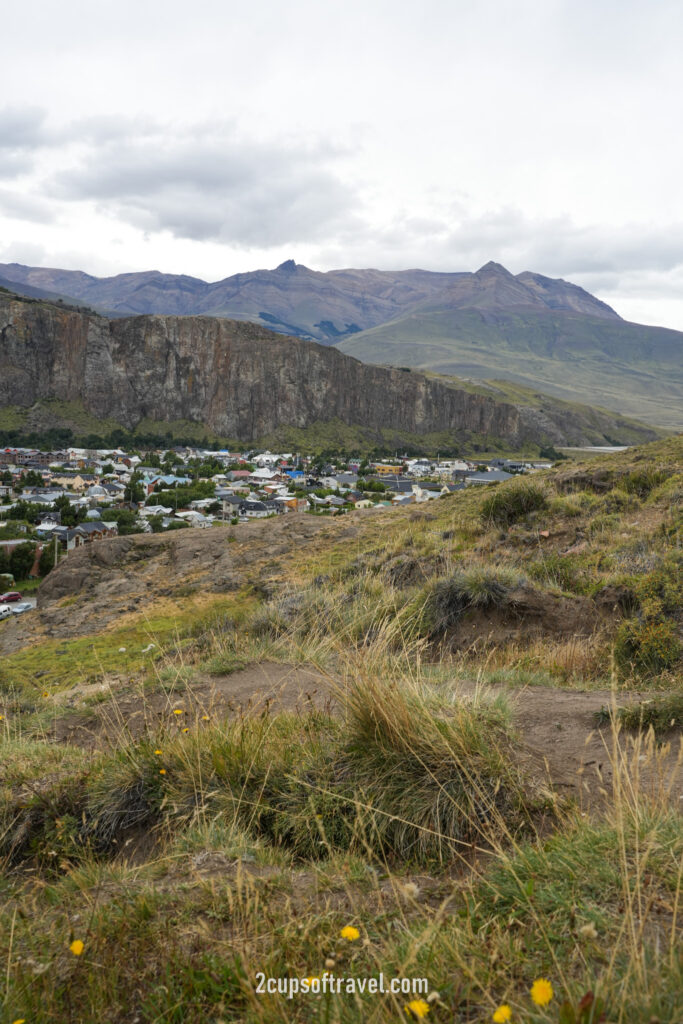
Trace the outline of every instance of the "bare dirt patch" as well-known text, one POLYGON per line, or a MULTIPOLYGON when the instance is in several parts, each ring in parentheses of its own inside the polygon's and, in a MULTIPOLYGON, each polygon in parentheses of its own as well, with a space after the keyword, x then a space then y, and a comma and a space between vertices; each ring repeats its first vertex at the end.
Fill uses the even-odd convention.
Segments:
POLYGON ((83 710, 72 710, 56 718, 50 735, 54 740, 88 748, 114 746, 127 739, 135 740, 147 734, 159 735, 159 730, 191 727, 198 722, 234 715, 267 714, 283 711, 300 712, 333 708, 332 680, 313 668, 266 662, 252 665, 229 676, 202 677, 177 692, 136 692, 123 688, 113 691, 100 703, 83 710))

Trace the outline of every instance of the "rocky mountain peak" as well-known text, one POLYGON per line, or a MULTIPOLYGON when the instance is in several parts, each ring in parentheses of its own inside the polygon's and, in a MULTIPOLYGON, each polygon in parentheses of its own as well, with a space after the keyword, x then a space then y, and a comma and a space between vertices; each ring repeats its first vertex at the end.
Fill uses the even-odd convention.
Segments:
POLYGON ((513 276, 504 266, 494 261, 490 261, 477 270, 475 276, 493 275, 504 276, 510 278, 513 276))

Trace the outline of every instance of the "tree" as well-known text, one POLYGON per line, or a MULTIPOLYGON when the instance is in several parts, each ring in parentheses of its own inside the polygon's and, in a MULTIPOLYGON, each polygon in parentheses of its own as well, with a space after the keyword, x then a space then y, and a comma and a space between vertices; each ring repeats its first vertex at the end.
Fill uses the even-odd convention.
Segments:
POLYGON ((22 499, 15 503, 13 508, 7 510, 5 514, 7 519, 26 521, 31 524, 35 524, 39 516, 46 511, 45 506, 41 504, 27 502, 22 499))
POLYGON ((145 500, 145 490, 142 481, 142 476, 139 472, 135 471, 132 475, 124 491, 124 500, 128 502, 139 504, 145 500))
POLYGON ((128 535, 142 532, 138 520, 137 512, 127 509, 123 509, 109 508, 102 511, 102 520, 105 522, 116 522, 118 527, 118 535, 128 535))
POLYGON ((12 551, 9 558, 10 566, 10 571, 14 576, 16 580, 22 580, 28 578, 35 560, 36 545, 30 542, 26 542, 17 546, 12 551))
POLYGON ((54 510, 60 512, 60 520, 62 525, 72 528, 85 520, 86 516, 86 510, 82 507, 76 508, 71 505, 69 498, 65 495, 61 495, 53 504, 54 510))
POLYGON ((55 562, 55 558, 54 543, 48 542, 43 546, 38 565, 39 573, 41 577, 45 576, 54 568, 55 562))
POLYGON ((31 486, 32 487, 42 487, 44 483, 43 477, 37 472, 33 470, 30 470, 20 475, 20 483, 21 487, 31 486))

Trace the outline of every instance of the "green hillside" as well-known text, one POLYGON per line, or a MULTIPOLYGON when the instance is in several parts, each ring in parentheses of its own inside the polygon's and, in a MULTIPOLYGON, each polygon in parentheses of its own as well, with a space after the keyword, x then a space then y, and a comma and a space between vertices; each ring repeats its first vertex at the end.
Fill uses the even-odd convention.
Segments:
POLYGON ((408 366, 478 379, 502 377, 565 399, 604 406, 660 426, 676 429, 683 427, 683 363, 680 332, 584 315, 523 310, 507 312, 453 308, 447 309, 425 309, 398 320, 354 335, 337 344, 342 351, 364 361, 408 366))

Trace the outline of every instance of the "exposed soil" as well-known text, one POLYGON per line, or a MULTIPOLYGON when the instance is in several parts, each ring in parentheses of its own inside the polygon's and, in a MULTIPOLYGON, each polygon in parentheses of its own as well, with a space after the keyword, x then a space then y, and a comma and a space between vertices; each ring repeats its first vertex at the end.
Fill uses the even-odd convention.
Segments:
POLYGON ((56 740, 88 748, 112 746, 126 738, 135 739, 163 728, 177 730, 204 720, 203 716, 222 719, 227 715, 267 714, 282 711, 306 712, 314 708, 332 710, 334 703, 332 680, 311 667, 297 667, 268 662, 254 665, 226 676, 207 677, 188 685, 182 684, 176 693, 172 690, 143 693, 105 683, 74 689, 68 692, 68 703, 72 707, 64 714, 55 718, 50 736, 56 740), (102 703, 92 705, 85 710, 77 710, 83 696, 90 697, 102 694, 102 703), (182 715, 173 714, 181 709, 182 715))

